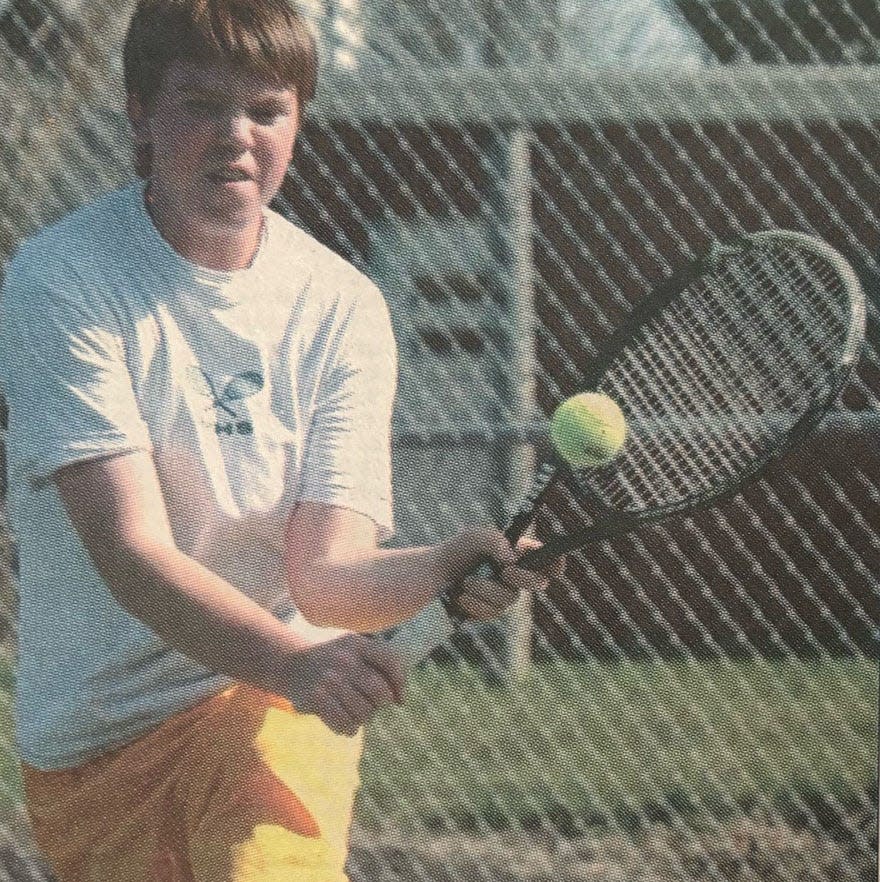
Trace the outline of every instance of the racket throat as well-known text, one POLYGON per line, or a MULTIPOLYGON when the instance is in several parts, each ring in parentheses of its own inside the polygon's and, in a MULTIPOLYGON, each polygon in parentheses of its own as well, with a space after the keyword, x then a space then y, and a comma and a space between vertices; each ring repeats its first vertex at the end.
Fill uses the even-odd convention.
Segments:
POLYGON ((534 513, 555 480, 561 473, 564 468, 564 464, 552 460, 548 460, 542 463, 535 475, 529 490, 518 507, 505 531, 505 535, 511 543, 515 543, 523 534, 534 517, 534 513))

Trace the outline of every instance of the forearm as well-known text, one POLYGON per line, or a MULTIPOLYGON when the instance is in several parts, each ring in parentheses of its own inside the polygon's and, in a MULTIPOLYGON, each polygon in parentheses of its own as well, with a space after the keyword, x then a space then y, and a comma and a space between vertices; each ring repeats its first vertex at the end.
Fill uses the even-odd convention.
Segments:
POLYGON ((442 590, 447 587, 448 567, 444 560, 441 546, 397 549, 366 549, 346 557, 312 560, 298 572, 289 574, 291 594, 296 605, 313 624, 365 632, 370 632, 393 626, 415 615, 442 590))
POLYGON ((293 654, 308 647, 303 638, 233 586, 193 559, 169 544, 158 544, 135 550, 117 548, 99 562, 99 569, 119 603, 173 647, 213 671, 276 693, 284 695, 287 689, 286 664, 293 654))

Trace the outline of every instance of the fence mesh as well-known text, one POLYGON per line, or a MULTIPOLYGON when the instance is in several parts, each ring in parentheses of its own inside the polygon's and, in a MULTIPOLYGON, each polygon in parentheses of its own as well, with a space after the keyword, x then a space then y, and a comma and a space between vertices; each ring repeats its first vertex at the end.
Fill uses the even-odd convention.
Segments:
MULTIPOLYGON (((855 379, 815 441, 739 498, 715 510, 603 544, 570 558, 564 578, 498 625, 458 637, 414 674, 404 708, 384 714, 369 730, 349 868, 353 880, 872 880, 877 878, 877 681, 880 464, 878 445, 877 257, 880 240, 880 14, 873 0, 642 0, 638 3, 572 0, 389 3, 378 0, 309 0, 300 5, 320 37, 322 84, 275 207, 370 273, 389 300, 401 354, 400 394, 395 421, 395 491, 400 543, 434 541, 465 524, 503 519, 526 482, 545 416, 568 393, 605 338, 656 281, 717 238, 776 225, 818 234, 849 256, 869 294, 868 347, 855 379)), ((0 257, 35 229, 133 175, 121 94, 119 49, 132 3, 0 2, 0 93, 5 135, 0 162, 0 257)), ((4 820, 0 878, 45 879, 46 870, 28 842, 10 727, 16 595, 11 575, 2 589, 4 646, 0 799, 4 820)), ((542 511, 538 534, 560 528, 578 515, 561 495, 542 511)), ((14 542, 6 533, 2 553, 6 571, 15 573, 14 542)))

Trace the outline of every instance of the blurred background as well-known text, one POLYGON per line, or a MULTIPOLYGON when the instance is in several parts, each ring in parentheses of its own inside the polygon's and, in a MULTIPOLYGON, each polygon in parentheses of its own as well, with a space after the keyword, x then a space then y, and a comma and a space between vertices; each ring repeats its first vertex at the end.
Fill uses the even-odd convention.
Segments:
MULTIPOLYGON (((774 226, 822 235, 853 262, 869 295, 868 346, 856 378, 815 441, 739 498, 714 511, 609 542, 574 557, 546 597, 523 601, 503 622, 458 637, 414 674, 405 707, 383 715, 370 729, 349 870, 354 882, 407 879, 580 882, 710 880, 877 880, 877 738, 880 539, 880 454, 877 254, 880 246, 880 7, 872 0, 300 0, 318 38, 323 63, 318 93, 275 208, 363 269, 380 285, 390 305, 402 358, 394 433, 397 543, 434 542, 467 523, 504 520, 527 483, 545 416, 567 395, 608 334, 658 279, 718 238, 774 226)), ((35 229, 134 176, 121 85, 120 49, 132 0, 0 0, 0 263, 35 229)), ((47 872, 29 842, 10 733, 15 647, 15 544, 3 531, 0 615, 0 879, 46 879, 47 872)), ((562 496, 542 514, 539 535, 559 527, 573 514, 562 496)))

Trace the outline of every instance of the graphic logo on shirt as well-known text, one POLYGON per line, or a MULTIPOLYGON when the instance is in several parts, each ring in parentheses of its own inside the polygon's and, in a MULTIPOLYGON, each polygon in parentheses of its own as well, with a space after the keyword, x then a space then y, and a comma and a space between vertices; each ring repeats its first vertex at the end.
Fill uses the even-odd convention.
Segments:
POLYGON ((245 371, 234 376, 221 387, 203 370, 199 368, 198 372, 204 382, 203 391, 212 401, 212 407, 215 413, 215 430, 218 435, 249 435, 253 433, 253 425, 250 420, 241 416, 236 404, 262 390, 264 383, 262 374, 256 371, 245 371))

